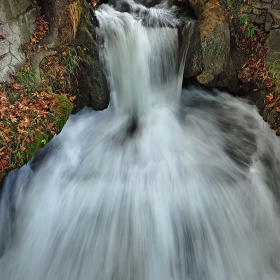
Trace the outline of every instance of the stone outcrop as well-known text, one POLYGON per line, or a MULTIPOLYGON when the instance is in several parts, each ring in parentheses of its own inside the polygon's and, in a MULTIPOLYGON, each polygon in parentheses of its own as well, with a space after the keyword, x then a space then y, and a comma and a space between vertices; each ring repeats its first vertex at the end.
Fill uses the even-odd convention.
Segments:
POLYGON ((224 6, 218 5, 216 0, 190 0, 190 3, 194 11, 197 18, 190 46, 187 57, 184 75, 185 78, 194 77, 202 84, 212 86, 220 86, 222 87, 231 85, 233 80, 233 87, 235 87, 237 82, 237 78, 233 64, 230 58, 230 33, 228 20, 226 16, 224 6))
POLYGON ((45 57, 51 54, 59 55, 59 49, 66 48, 62 46, 69 46, 64 50, 68 53, 71 53, 70 57, 75 58, 75 66, 69 78, 72 87, 65 89, 76 97, 74 101, 75 105, 74 109, 74 113, 86 106, 91 107, 96 110, 103 110, 109 105, 109 92, 105 75, 104 75, 102 66, 99 60, 99 53, 98 49, 96 31, 98 23, 95 17, 92 2, 84 0, 77 0, 73 1, 67 0, 60 1, 48 0, 42 3, 43 12, 46 19, 49 23, 49 31, 46 37, 40 43, 41 46, 40 51, 34 54, 31 59, 31 64, 38 74, 39 72, 40 64, 45 57))
MULTIPOLYGON (((184 77, 186 78, 195 77, 201 84, 213 87, 220 87, 228 89, 231 93, 239 93, 238 79, 236 73, 241 68, 241 61, 245 54, 244 54, 233 47, 230 36, 230 23, 229 16, 236 17, 236 12, 238 13, 237 18, 248 18, 250 23, 256 25, 263 25, 265 30, 269 32, 280 28, 280 4, 279 0, 259 0, 251 2, 247 1, 242 2, 239 10, 233 13, 230 7, 226 7, 222 4, 227 1, 205 0, 188 0, 194 11, 197 18, 186 62, 184 77)), ((280 52, 280 48, 278 45, 278 52, 280 52)), ((238 25, 238 19, 235 24, 238 25)), ((239 25, 234 27, 238 29, 239 25)))
MULTIPOLYGON (((75 5, 76 11, 79 15, 79 22, 76 23, 75 38, 74 42, 72 41, 70 29, 71 24, 68 19, 69 8, 68 4, 71 1, 48 1, 41 2, 42 8, 46 18, 49 22, 49 32, 40 44, 41 44, 40 52, 32 55, 31 60, 31 64, 39 77, 40 74, 39 69, 42 59, 49 55, 56 54, 59 44, 69 42, 76 46, 75 55, 78 55, 79 69, 73 79, 73 94, 77 96, 74 111, 77 111, 85 106, 89 106, 96 110, 101 110, 106 108, 109 103, 109 91, 99 58, 96 40, 95 28, 98 24, 94 16, 91 5, 85 0, 72 1, 75 5), (47 52, 44 48, 48 48, 47 52)), ((21 49, 21 45, 28 41, 35 28, 35 22, 38 12, 32 0, 2 0, 0 3, 0 83, 5 81, 9 82, 11 78, 10 74, 18 71, 25 61, 25 56, 21 49)))
POLYGON ((34 30, 36 17, 38 12, 36 8, 32 6, 32 0, 24 0, 20 1, 14 0, 1 0, 0 3, 0 82, 9 81, 10 79, 10 74, 15 72, 22 66, 25 61, 25 55, 21 52, 20 48, 21 44, 25 43, 34 30))
POLYGON ((246 5, 242 7, 242 12, 243 10, 244 14, 248 16, 251 21, 252 22, 256 24, 264 24, 265 29, 268 33, 272 28, 279 28, 280 26, 280 1, 278 0, 260 0, 252 2, 252 5, 246 5))
MULTIPOLYGON (((260 0, 252 1, 222 0, 218 1, 212 0, 189 0, 197 18, 186 62, 184 77, 187 78, 194 77, 201 84, 211 87, 220 87, 234 94, 240 94, 248 96, 257 106, 264 120, 268 122, 271 128, 275 130, 277 135, 280 135, 280 104, 279 100, 280 90, 280 4, 280 0, 260 0), (266 67, 262 70, 267 70, 272 81, 271 87, 256 73, 251 72, 255 70, 254 65, 244 68, 244 61, 254 61, 249 58, 260 56, 259 59, 263 59, 263 53, 261 49, 248 53, 249 49, 246 49, 245 40, 254 36, 260 29, 268 32, 268 37, 265 44, 266 56, 265 61, 260 61, 266 67), (248 73, 248 80, 237 79, 248 73)), ((259 37, 254 38, 261 40, 261 36, 265 36, 263 32, 259 37)))
POLYGON ((108 107, 110 98, 110 94, 108 84, 105 76, 103 72, 103 68, 100 61, 97 40, 96 28, 98 24, 97 20, 94 14, 93 8, 85 1, 80 1, 80 5, 81 15, 76 37, 74 43, 77 46, 76 51, 79 58, 79 64, 77 73, 73 80, 74 89, 73 92, 76 95, 74 113, 85 106, 91 107, 95 110, 102 110, 108 107))

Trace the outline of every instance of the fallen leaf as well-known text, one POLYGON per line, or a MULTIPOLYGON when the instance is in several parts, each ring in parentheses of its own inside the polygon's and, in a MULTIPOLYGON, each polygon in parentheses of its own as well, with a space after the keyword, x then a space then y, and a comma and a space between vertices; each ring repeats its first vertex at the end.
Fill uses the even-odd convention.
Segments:
POLYGON ((271 103, 266 106, 268 109, 272 109, 274 107, 275 103, 276 102, 273 102, 271 103))
POLYGON ((273 93, 268 94, 270 95, 266 95, 266 97, 269 103, 270 102, 272 101, 274 97, 273 93))

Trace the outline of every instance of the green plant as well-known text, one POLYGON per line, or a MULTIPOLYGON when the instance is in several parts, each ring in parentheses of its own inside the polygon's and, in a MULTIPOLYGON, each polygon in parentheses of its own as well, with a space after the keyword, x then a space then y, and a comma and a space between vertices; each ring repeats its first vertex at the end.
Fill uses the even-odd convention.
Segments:
POLYGON ((259 32, 260 30, 258 27, 250 23, 247 28, 245 35, 246 38, 252 38, 256 32, 259 32))
POLYGON ((233 3, 230 1, 226 1, 226 8, 229 12, 231 10, 233 3))
POLYGON ((22 83, 26 86, 29 86, 31 82, 32 83, 35 83, 36 79, 36 73, 31 69, 24 69, 20 71, 19 71, 16 76, 16 82, 18 83, 22 83))
POLYGON ((77 66, 78 66, 81 59, 77 54, 76 50, 69 50, 62 52, 59 56, 59 58, 61 62, 62 66, 66 67, 68 73, 70 74, 74 74, 74 71, 77 66))
POLYGON ((30 99, 34 99, 35 97, 33 93, 38 91, 39 86, 37 82, 38 76, 30 65, 26 63, 14 76, 14 82, 12 82, 10 88, 10 89, 6 91, 9 92, 9 98, 12 103, 14 103, 18 98, 23 91, 30 99))
POLYGON ((239 19, 239 23, 241 27, 246 27, 249 22, 250 22, 250 19, 246 16, 241 16, 239 19))
POLYGON ((229 10, 229 13, 232 9, 232 7, 234 3, 232 0, 224 0, 221 2, 223 2, 228 12, 229 10))
POLYGON ((41 76, 44 81, 44 85, 51 85, 51 92, 71 92, 72 88, 72 81, 76 76, 77 71, 80 61, 82 60, 73 47, 68 47, 59 51, 59 55, 52 55, 47 57, 42 61, 41 66, 41 76))
POLYGON ((251 23, 249 18, 247 16, 243 16, 239 18, 239 23, 241 28, 244 30, 245 34, 245 38, 252 38, 256 32, 258 32, 261 30, 258 27, 251 23))

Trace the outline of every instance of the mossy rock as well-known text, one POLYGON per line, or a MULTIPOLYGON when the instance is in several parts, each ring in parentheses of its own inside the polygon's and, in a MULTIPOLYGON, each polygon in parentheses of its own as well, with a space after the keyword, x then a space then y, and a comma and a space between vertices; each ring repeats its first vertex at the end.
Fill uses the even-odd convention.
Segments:
POLYGON ((27 146, 26 156, 27 155, 26 161, 29 161, 33 156, 37 150, 45 145, 45 141, 48 142, 49 138, 50 137, 46 134, 42 135, 41 133, 37 132, 35 132, 34 139, 34 141, 27 146))
POLYGON ((59 133, 62 129, 64 125, 68 119, 71 113, 73 108, 73 104, 64 96, 63 95, 55 94, 56 100, 56 102, 53 108, 53 109, 55 116, 57 116, 58 119, 56 125, 56 133, 59 133))
MULTIPOLYGON (((187 57, 184 76, 187 77, 195 76, 195 77, 199 76, 202 72, 207 73, 207 79, 203 79, 206 83, 211 82, 222 73, 228 71, 230 47, 230 35, 228 19, 225 14, 225 10, 222 6, 218 5, 216 0, 211 0, 207 1, 203 0, 190 0, 190 2, 197 18, 192 38, 192 43, 190 45, 187 57), (213 76, 213 80, 208 78, 213 76)), ((205 77, 204 73, 200 78, 205 77)), ((229 76, 229 80, 233 79, 229 76)))
POLYGON ((206 85, 210 84, 213 80, 214 79, 214 75, 212 75, 212 74, 205 71, 203 72, 199 75, 197 77, 198 82, 201 84, 206 85))

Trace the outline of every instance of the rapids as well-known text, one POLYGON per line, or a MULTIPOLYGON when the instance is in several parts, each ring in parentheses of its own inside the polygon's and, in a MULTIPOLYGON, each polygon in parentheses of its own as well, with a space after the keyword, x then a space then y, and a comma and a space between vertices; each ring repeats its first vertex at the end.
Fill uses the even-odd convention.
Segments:
POLYGON ((192 21, 176 19, 175 13, 161 5, 149 9, 129 1, 129 13, 103 4, 96 13, 100 26, 99 30, 101 55, 111 89, 111 103, 108 109, 98 112, 86 108, 76 115, 72 115, 61 132, 44 148, 38 151, 30 162, 18 171, 11 172, 6 179, 0 202, 0 280, 234 280, 280 280, 280 223, 279 219, 280 155, 280 141, 262 120, 255 107, 248 102, 217 91, 209 92, 193 87, 181 90, 182 76, 185 55, 188 45, 182 51, 178 38, 178 25, 189 36, 192 31, 192 21), (160 24, 154 24, 156 18, 160 24))

